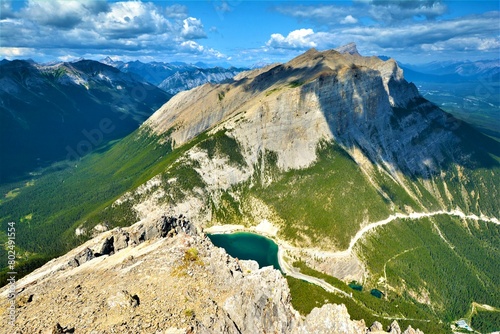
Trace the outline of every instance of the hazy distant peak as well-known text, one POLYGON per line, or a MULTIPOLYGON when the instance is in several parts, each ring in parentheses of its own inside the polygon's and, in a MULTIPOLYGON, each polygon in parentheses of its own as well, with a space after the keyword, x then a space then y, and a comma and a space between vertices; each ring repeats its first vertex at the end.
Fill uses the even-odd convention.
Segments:
POLYGON ((108 64, 112 64, 116 62, 109 56, 107 56, 107 57, 101 60, 101 62, 110 65, 108 64))
POLYGON ((358 52, 356 44, 353 42, 350 43, 334 49, 336 51, 342 54, 346 54, 362 56, 358 52))

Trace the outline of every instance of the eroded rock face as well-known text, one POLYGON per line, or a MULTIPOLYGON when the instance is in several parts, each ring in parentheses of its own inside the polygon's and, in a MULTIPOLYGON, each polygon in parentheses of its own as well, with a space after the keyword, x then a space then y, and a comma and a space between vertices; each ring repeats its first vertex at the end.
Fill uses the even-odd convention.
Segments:
POLYGON ((352 44, 343 48, 321 52, 312 49, 286 63, 240 74, 233 82, 221 85, 205 85, 176 96, 161 108, 144 124, 143 129, 149 129, 160 135, 167 132, 177 147, 203 131, 216 127, 223 128, 243 146, 245 159, 249 166, 253 166, 262 152, 269 151, 278 152, 278 166, 284 170, 303 168, 315 161, 317 143, 322 140, 335 140, 354 156, 353 149, 359 149, 370 161, 393 165, 406 172, 425 176, 436 171, 437 166, 443 163, 447 155, 447 148, 455 146, 460 140, 449 128, 460 125, 456 120, 420 96, 415 85, 406 81, 401 70, 393 59, 383 61, 376 57, 361 57, 352 44))
POLYGON ((311 311, 303 325, 299 327, 298 333, 302 334, 315 333, 333 333, 337 334, 362 333, 366 333, 366 327, 364 321, 345 321, 346 319, 350 319, 350 317, 345 306, 341 305, 326 304, 321 308, 316 308, 311 311))
POLYGON ((197 234, 196 229, 184 216, 180 215, 179 217, 163 216, 159 219, 151 223, 147 224, 140 223, 125 231, 120 228, 115 229, 109 233, 104 239, 91 249, 87 247, 69 260, 67 264, 72 267, 76 267, 99 256, 107 255, 111 255, 129 246, 136 246, 148 240, 156 239, 168 236, 172 236, 182 232, 191 235, 197 234))
MULTIPOLYGON (((227 255, 223 249, 216 247, 184 217, 164 217, 149 223, 140 222, 128 228, 108 231, 61 257, 53 260, 18 282, 18 300, 26 301, 18 304, 16 326, 17 333, 138 333, 297 333, 363 333, 367 331, 364 321, 351 321, 344 305, 328 305, 315 309, 304 320, 291 305, 291 297, 287 283, 280 272, 269 267, 259 269, 255 261, 240 261, 227 255), (74 261, 79 265, 67 265, 74 261)), ((4 287, 0 292, 1 317, 6 317, 8 289, 4 287)))

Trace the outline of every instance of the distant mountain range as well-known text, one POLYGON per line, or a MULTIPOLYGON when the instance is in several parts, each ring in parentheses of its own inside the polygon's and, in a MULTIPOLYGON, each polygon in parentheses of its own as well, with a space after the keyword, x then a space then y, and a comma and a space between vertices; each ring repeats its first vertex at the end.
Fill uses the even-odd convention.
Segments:
POLYGON ((408 69, 425 74, 429 74, 435 76, 457 75, 461 77, 473 77, 491 75, 500 73, 500 60, 497 59, 493 60, 467 61, 447 61, 433 62, 415 65, 405 64, 401 64, 402 67, 408 69))
POLYGON ((178 62, 169 63, 157 62, 144 63, 139 61, 124 62, 118 61, 113 61, 109 56, 101 62, 115 67, 126 73, 132 73, 138 77, 157 86, 171 94, 175 94, 181 91, 187 90, 206 83, 219 83, 232 78, 239 73, 248 70, 247 68, 239 68, 231 67, 227 68, 219 67, 209 67, 209 65, 203 63, 189 64, 178 62))
POLYGON ((221 83, 231 79, 238 74, 245 70, 236 68, 223 69, 223 68, 218 67, 216 68, 201 69, 201 68, 190 71, 178 71, 161 82, 158 86, 160 88, 171 94, 175 94, 181 91, 188 90, 206 83, 221 83))
POLYGON ((157 109, 177 93, 207 83, 219 83, 230 79, 246 69, 231 67, 227 69, 220 67, 211 68, 204 63, 188 64, 180 62, 166 63, 157 62, 143 63, 139 61, 127 62, 114 61, 109 57, 100 62, 82 59, 72 62, 55 62, 41 65, 31 60, 0 61, 0 161, 0 184, 61 159, 80 157, 111 140, 121 138, 133 131, 157 109), (109 120, 110 126, 113 130, 106 133, 101 130, 99 125, 101 120, 109 120), (96 140, 89 139, 93 134, 96 140), (98 134, 94 129, 103 133, 98 134))
POLYGON ((2 60, 0 66, 0 182, 11 180, 39 167, 45 166, 52 162, 66 158, 76 159, 111 140, 121 138, 133 131, 158 108, 170 99, 171 95, 149 83, 138 79, 137 77, 96 61, 85 60, 69 63, 58 63, 51 65, 39 65, 31 61, 16 60, 12 61, 2 60))
POLYGON ((421 81, 437 83, 446 83, 469 82, 476 81, 481 78, 485 78, 498 80, 500 77, 500 60, 484 60, 482 61, 468 61, 446 62, 434 62, 414 65, 410 64, 400 64, 401 68, 404 70, 405 76, 409 81, 421 81))
POLYGON ((500 60, 438 62, 416 65, 400 64, 407 80, 415 83, 423 96, 457 117, 473 125, 485 133, 500 138, 500 60))

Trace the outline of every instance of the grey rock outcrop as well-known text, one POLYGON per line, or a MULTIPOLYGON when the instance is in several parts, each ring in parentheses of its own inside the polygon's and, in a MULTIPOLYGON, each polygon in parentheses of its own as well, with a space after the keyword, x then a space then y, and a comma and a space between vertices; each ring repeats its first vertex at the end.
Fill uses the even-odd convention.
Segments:
POLYGON ((366 327, 364 321, 351 321, 348 313, 346 307, 342 305, 327 304, 322 307, 313 309, 310 314, 306 318, 304 324, 298 329, 298 334, 321 333, 341 334, 360 333, 366 333, 366 327), (345 320, 349 318, 349 322, 345 320))
POLYGON ((129 234, 125 232, 120 229, 118 229, 116 234, 114 236, 114 241, 113 245, 114 249, 116 252, 128 247, 128 243, 130 239, 129 234))
POLYGON ((340 52, 338 53, 345 54, 356 55, 360 56, 359 52, 358 52, 356 44, 352 42, 348 44, 335 48, 335 51, 340 52))
POLYGON ((397 321, 393 321, 390 325, 388 329, 388 332, 391 334, 401 334, 401 330, 397 321))
POLYGON ((282 279, 281 273, 269 267, 260 270, 260 277, 254 276, 247 280, 242 280, 242 285, 241 287, 245 294, 235 294, 229 297, 225 302, 223 307, 238 329, 244 333, 263 333, 272 328, 279 333, 291 333, 294 328, 299 322, 295 314, 286 305, 290 305, 290 297, 288 287, 286 281, 282 279), (250 298, 256 304, 249 304, 245 301, 250 298), (246 321, 252 319, 261 319, 258 322, 246 321))
POLYGON ((411 325, 409 325, 407 329, 402 333, 405 334, 423 334, 423 332, 418 329, 413 329, 411 325))
POLYGON ((85 248, 84 250, 79 253, 72 259, 68 262, 69 265, 74 266, 78 266, 94 258, 95 256, 94 252, 89 248, 85 248))
POLYGON ((370 329, 370 333, 371 332, 383 331, 383 326, 380 322, 376 321, 370 326, 369 331, 370 329))
POLYGON ((87 247, 68 261, 67 266, 76 267, 99 256, 107 255, 111 255, 130 246, 136 246, 148 240, 171 236, 181 233, 185 233, 190 235, 197 234, 196 229, 184 216, 180 215, 179 217, 163 216, 157 220, 146 224, 140 223, 129 229, 125 230, 118 228, 111 231, 108 236, 91 249, 87 247))

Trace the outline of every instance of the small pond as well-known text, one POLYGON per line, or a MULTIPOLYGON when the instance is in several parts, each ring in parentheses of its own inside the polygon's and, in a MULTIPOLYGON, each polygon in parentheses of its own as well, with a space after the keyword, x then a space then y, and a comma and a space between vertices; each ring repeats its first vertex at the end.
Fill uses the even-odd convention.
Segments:
POLYGON ((225 249, 227 253, 233 257, 243 260, 254 260, 258 262, 260 268, 271 265, 276 269, 281 270, 278 259, 278 245, 270 239, 257 234, 245 232, 237 232, 239 233, 223 234, 209 234, 208 236, 214 245, 225 249))
POLYGON ((372 289, 370 292, 371 295, 380 299, 381 298, 383 297, 384 293, 381 291, 377 289, 372 289))

